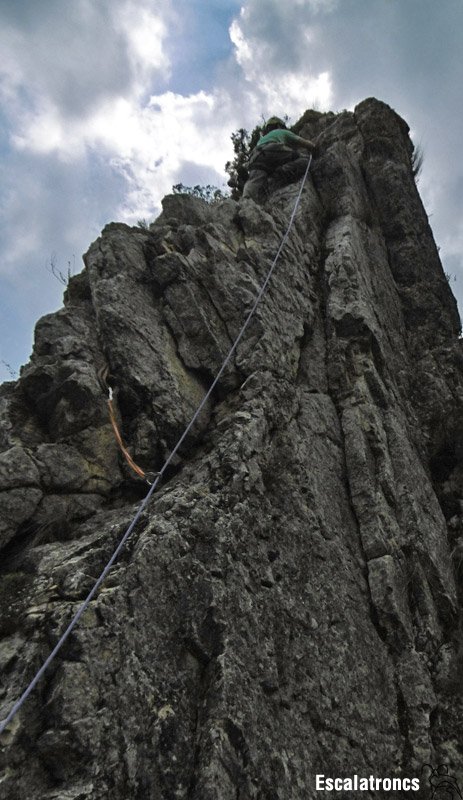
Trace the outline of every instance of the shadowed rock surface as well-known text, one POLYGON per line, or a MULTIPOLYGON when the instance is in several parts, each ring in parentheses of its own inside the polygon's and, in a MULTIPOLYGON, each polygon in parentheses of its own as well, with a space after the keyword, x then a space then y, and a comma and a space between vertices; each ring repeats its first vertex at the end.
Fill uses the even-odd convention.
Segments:
MULTIPOLYGON (((267 292, 235 356, 108 579, 46 675, 1 738, 1 800, 309 800, 316 797, 315 774, 418 777, 423 763, 444 764, 463 783, 463 648, 461 579, 463 570, 463 351, 459 318, 413 178, 408 125, 386 105, 370 98, 350 113, 319 115, 301 129, 310 138, 327 129, 307 182, 291 234, 267 292)), ((63 309, 38 321, 33 356, 16 384, 4 384, 0 391, 1 711, 3 718, 49 652, 118 543, 147 487, 120 461, 97 372, 107 365, 124 436, 136 461, 149 471, 159 469, 190 419, 242 325, 282 239, 300 184, 281 185, 275 174, 269 201, 262 208, 250 200, 212 205, 188 196, 165 197, 162 214, 149 230, 109 224, 85 256, 86 269, 70 281, 63 309)))

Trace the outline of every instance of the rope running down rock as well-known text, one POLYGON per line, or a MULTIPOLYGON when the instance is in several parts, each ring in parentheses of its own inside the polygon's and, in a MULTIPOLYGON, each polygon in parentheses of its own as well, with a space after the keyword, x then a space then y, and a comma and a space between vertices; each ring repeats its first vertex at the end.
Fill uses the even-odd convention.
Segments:
POLYGON ((0 736, 15 716, 29 696, 65 642, 93 599, 129 538, 169 464, 175 456, 211 395, 243 336, 265 292, 281 253, 290 233, 299 204, 312 161, 312 155, 310 155, 308 162, 287 228, 270 268, 243 325, 222 364, 208 391, 199 405, 177 443, 169 455, 142 502, 133 519, 93 587, 77 611, 46 660, 37 672, 23 693, 13 706, 5 719, 0 722, 0 736))

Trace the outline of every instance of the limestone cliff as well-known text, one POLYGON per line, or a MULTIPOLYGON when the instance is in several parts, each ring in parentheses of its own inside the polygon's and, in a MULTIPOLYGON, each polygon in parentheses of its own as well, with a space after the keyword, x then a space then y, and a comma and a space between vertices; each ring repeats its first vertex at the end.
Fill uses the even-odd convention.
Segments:
MULTIPOLYGON (((351 112, 310 117, 301 133, 311 137, 325 129, 287 245, 268 290, 234 358, 108 579, 52 666, 1 739, 1 800, 309 800, 315 797, 315 775, 419 776, 423 763, 444 763, 463 781, 463 649, 461 576, 463 569, 463 351, 458 314, 413 177, 407 124, 386 105, 370 98, 351 112)), ((111 554, 148 487, 129 473, 114 440, 97 371, 108 366, 124 436, 136 461, 148 470, 159 469, 211 382, 240 327, 281 241, 300 184, 279 185, 276 175, 268 203, 226 200, 215 205, 187 196, 165 197, 162 214, 148 230, 111 223, 85 255, 86 270, 70 280, 63 309, 38 321, 33 356, 16 384, 4 384, 0 393, 1 717, 5 715, 48 653, 111 554)))

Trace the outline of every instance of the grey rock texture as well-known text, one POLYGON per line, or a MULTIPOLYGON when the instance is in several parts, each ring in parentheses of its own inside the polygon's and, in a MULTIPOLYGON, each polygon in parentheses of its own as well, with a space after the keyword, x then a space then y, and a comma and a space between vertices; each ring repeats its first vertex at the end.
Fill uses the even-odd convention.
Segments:
MULTIPOLYGON (((413 177, 408 126, 389 106, 370 98, 350 113, 321 116, 301 132, 311 137, 325 129, 288 242, 264 299, 212 397, 145 512, 124 553, 50 669, 1 738, 1 800, 309 800, 316 797, 314 775, 419 776, 423 763, 444 763, 463 784, 463 413, 463 352, 459 317, 413 177)), ((16 384, 5 384, 0 391, 1 710, 3 718, 49 652, 119 541, 147 488, 120 460, 97 373, 107 366, 124 436, 136 461, 149 471, 159 469, 206 391, 239 330, 275 254, 291 213, 300 183, 283 184, 275 174, 267 204, 226 200, 214 206, 187 196, 166 197, 162 213, 149 230, 109 224, 85 256, 86 270, 70 281, 63 309, 38 322, 33 356, 16 384)))

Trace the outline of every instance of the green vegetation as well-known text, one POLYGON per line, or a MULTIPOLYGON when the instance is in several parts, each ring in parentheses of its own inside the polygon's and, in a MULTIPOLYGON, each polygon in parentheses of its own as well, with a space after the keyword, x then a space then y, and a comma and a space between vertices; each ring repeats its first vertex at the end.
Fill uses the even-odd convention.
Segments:
POLYGON ((218 202, 229 196, 225 193, 220 189, 211 185, 202 186, 196 185, 193 187, 186 186, 181 183, 172 186, 172 190, 173 194, 185 194, 200 198, 211 204, 218 202))
POLYGON ((251 152, 256 145, 261 135, 263 126, 259 125, 253 129, 251 135, 246 129, 241 128, 231 134, 232 141, 235 155, 232 161, 228 161, 225 166, 225 170, 230 176, 228 184, 231 188, 231 195, 232 199, 237 200, 241 197, 244 186, 248 177, 247 163, 251 152))

